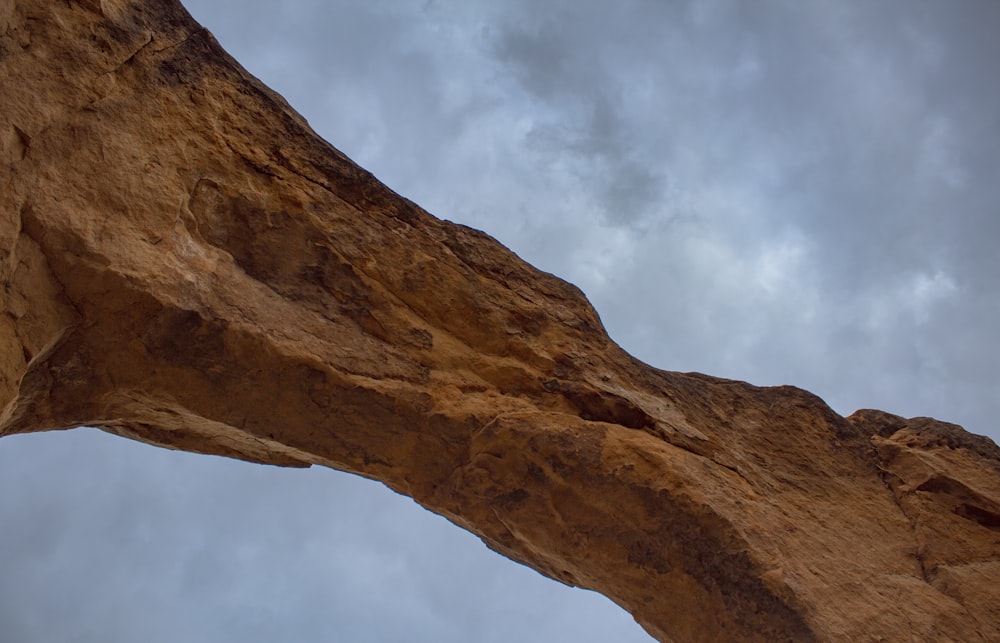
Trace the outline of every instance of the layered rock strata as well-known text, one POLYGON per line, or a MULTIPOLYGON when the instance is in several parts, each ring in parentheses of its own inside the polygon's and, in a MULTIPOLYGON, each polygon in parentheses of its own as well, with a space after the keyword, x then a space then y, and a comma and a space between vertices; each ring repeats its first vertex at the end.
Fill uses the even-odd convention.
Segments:
POLYGON ((1000 453, 994 443, 944 423, 866 410, 844 419, 806 391, 659 370, 635 360, 609 340, 595 311, 575 287, 529 266, 484 233, 435 219, 379 182, 317 136, 282 99, 247 73, 173 0, 0 1, 0 435, 89 425, 154 445, 284 466, 323 465, 374 478, 480 536, 493 549, 562 582, 594 589, 614 599, 661 641, 760 641, 995 640, 1000 621, 1000 453))

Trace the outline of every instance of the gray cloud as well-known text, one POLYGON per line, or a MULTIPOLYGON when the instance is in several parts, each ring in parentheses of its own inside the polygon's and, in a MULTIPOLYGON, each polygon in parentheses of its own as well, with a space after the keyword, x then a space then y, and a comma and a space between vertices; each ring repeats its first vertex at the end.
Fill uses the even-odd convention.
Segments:
POLYGON ((210 457, 152 449, 85 428, 67 433, 13 436, 0 441, 0 476, 9 492, 0 501, 0 568, 0 630, 10 643, 58 640, 91 641, 273 641, 280 640, 423 641, 505 641, 528 632, 528 640, 608 640, 626 625, 636 641, 646 639, 622 612, 596 594, 566 590, 486 550, 478 540, 375 483, 325 470, 280 470, 210 457))

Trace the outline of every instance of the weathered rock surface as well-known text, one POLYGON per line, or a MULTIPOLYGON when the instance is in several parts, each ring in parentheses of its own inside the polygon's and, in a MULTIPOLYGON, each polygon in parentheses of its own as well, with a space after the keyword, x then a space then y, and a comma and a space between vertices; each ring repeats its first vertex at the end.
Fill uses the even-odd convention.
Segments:
POLYGON ((865 410, 845 419, 807 392, 657 370, 628 356, 609 340, 590 305, 574 286, 531 268, 485 234, 435 219, 391 191, 314 134, 298 114, 240 67, 173 0, 0 0, 0 409, 0 435, 90 425, 151 444, 286 466, 324 465, 375 478, 477 534, 492 548, 561 581, 601 591, 629 611, 661 641, 823 641, 996 640, 1000 616, 1000 450, 991 442, 944 423, 865 410))

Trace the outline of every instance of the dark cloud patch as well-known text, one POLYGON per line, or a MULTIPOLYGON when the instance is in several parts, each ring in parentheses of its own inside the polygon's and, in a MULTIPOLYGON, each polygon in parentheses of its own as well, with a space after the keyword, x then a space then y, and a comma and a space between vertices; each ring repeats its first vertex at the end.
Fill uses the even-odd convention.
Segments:
MULTIPOLYGON (((594 87, 642 88, 647 100, 620 103, 611 154, 627 149, 667 175, 653 209, 661 218, 672 212, 693 212, 705 225, 680 227, 637 226, 628 261, 613 262, 607 288, 585 284, 625 343, 656 363, 720 371, 751 379, 821 383, 817 390, 845 401, 841 411, 852 411, 850 398, 870 400, 867 390, 881 389, 888 403, 926 412, 945 398, 963 364, 978 371, 976 357, 943 346, 980 336, 997 315, 966 298, 971 291, 995 302, 996 254, 985 249, 997 237, 995 209, 1000 197, 985 176, 996 174, 995 136, 980 134, 996 121, 995 85, 981 63, 996 56, 997 44, 966 23, 992 24, 998 11, 980 4, 968 14, 936 3, 919 4, 912 13, 899 5, 769 3, 766 10, 729 3, 706 3, 707 10, 660 23, 643 14, 621 60, 616 39, 587 41, 588 56, 622 71, 606 83, 600 65, 592 69, 594 87), (850 396, 835 392, 859 372, 871 373, 850 396), (634 302, 645 297, 645 322, 635 321, 634 302), (796 356, 813 353, 820 359, 795 368, 796 356), (641 333, 637 328, 656 319, 664 323, 641 333), (651 342, 658 331, 679 341, 651 342), (658 39, 642 40, 655 23, 658 39)), ((578 138, 548 136, 550 155, 582 156, 580 141, 600 140, 601 122, 581 120, 578 138)), ((579 114, 578 108, 552 109, 553 96, 543 95, 554 121, 579 114)), ((580 189, 599 185, 599 180, 579 180, 580 189)), ((576 101, 596 90, 580 86, 576 101)), ((584 40, 564 37, 568 50, 584 40)), ((975 422, 989 430, 985 412, 975 422)), ((989 389, 971 383, 987 400, 989 389)))

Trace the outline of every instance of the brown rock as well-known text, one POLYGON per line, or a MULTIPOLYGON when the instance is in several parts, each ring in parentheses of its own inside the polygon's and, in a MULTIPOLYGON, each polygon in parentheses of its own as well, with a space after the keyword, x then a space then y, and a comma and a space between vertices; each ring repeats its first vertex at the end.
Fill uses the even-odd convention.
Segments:
POLYGON ((657 370, 630 357, 608 339, 595 312, 575 287, 529 266, 483 233, 437 220, 394 193, 314 134, 298 114, 239 66, 176 2, 0 0, 0 276, 3 282, 0 323, 0 435, 89 425, 155 445, 288 466, 324 465, 375 478, 481 536, 489 546, 560 581, 601 591, 630 611, 651 634, 664 641, 766 641, 989 640, 1000 627, 1000 458, 996 445, 949 424, 867 411, 843 419, 810 393, 657 370))

